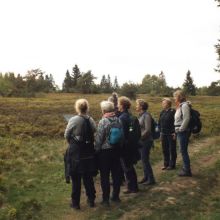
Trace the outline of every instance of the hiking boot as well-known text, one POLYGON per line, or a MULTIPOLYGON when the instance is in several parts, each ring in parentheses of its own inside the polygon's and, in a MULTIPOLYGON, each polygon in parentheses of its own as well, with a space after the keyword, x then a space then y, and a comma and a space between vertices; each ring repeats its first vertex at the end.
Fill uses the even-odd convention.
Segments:
POLYGON ((96 206, 95 205, 94 200, 91 200, 87 199, 87 204, 90 205, 88 206, 92 208, 96 206))
POLYGON ((111 201, 116 203, 120 203, 121 201, 119 197, 111 197, 111 201))
POLYGON ((122 193, 126 194, 137 193, 139 191, 137 190, 127 190, 122 193))
POLYGON ((174 170, 175 168, 176 167, 169 166, 165 169, 168 170, 174 170))
POLYGON ((182 169, 178 175, 178 176, 183 177, 192 177, 192 175, 191 170, 188 170, 188 171, 184 169, 182 169))
POLYGON ((143 184, 144 183, 148 181, 146 180, 148 179, 144 178, 142 180, 137 183, 139 184, 143 184))
POLYGON ((152 181, 148 181, 142 184, 145 186, 152 185, 156 184, 155 180, 150 180, 152 181))
POLYGON ((77 210, 80 210, 80 206, 81 205, 77 204, 70 203, 70 207, 77 210))
POLYGON ((162 170, 166 170, 167 168, 167 166, 164 166, 160 169, 162 170))
POLYGON ((107 200, 103 200, 101 203, 101 205, 105 207, 109 207, 110 205, 109 201, 107 200))

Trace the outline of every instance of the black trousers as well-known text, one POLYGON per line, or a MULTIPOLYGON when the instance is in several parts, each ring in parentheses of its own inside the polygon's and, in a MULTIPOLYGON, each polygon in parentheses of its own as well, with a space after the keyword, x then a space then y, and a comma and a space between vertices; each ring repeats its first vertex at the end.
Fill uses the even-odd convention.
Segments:
POLYGON ((99 167, 101 179, 101 186, 103 194, 102 196, 104 201, 108 201, 110 196, 110 174, 111 174, 113 182, 113 188, 112 197, 115 198, 119 198, 121 182, 122 180, 122 175, 121 171, 119 154, 113 149, 105 149, 107 150, 103 150, 99 153, 98 158, 99 167))
POLYGON ((92 173, 85 173, 83 174, 79 173, 75 173, 71 175, 72 183, 72 195, 71 193, 72 201, 73 205, 79 205, 80 201, 81 189, 81 179, 83 179, 83 183, 86 191, 86 194, 88 198, 88 200, 93 201, 94 201, 96 196, 95 195, 96 191, 95 190, 93 178, 92 173))
POLYGON ((164 166, 166 167, 171 166, 169 167, 175 168, 176 164, 177 153, 176 150, 176 140, 174 140, 172 135, 166 135, 162 134, 161 139, 163 153, 164 159, 164 166))
POLYGON ((133 164, 131 163, 126 163, 124 159, 122 157, 121 160, 121 164, 124 171, 127 182, 127 189, 133 191, 137 191, 138 189, 137 176, 136 171, 133 164))

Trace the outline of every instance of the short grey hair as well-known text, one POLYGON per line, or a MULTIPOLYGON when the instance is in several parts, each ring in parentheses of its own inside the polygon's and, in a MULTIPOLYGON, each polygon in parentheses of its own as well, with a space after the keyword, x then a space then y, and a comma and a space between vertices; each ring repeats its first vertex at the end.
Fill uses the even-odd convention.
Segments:
POLYGON ((110 112, 114 112, 114 104, 112 102, 108 101, 102 101, 100 104, 101 110, 106 113, 110 112))

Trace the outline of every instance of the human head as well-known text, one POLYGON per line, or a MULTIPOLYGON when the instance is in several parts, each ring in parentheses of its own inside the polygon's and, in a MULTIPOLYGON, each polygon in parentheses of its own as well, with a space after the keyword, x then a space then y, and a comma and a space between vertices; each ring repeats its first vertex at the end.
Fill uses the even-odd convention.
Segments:
POLYGON ((125 96, 121 96, 118 100, 118 108, 120 112, 130 109, 131 103, 130 99, 129 98, 125 96))
POLYGON ((101 109, 103 113, 103 114, 111 112, 114 112, 114 104, 112 102, 108 101, 102 101, 100 104, 101 109))
POLYGON ((147 102, 146 102, 142 99, 137 99, 136 102, 136 109, 138 112, 143 111, 147 111, 147 110, 149 106, 147 102))
POLYGON ((111 93, 113 94, 108 98, 108 101, 112 102, 114 105, 116 107, 118 103, 118 94, 115 92, 111 93))
POLYGON ((78 114, 87 114, 89 110, 89 104, 87 100, 85 99, 78 99, 77 101, 76 99, 75 105, 75 109, 78 114))
POLYGON ((170 98, 163 98, 162 101, 162 107, 163 109, 167 109, 171 108, 172 104, 172 102, 170 98))
POLYGON ((178 91, 175 91, 173 95, 175 102, 176 103, 181 103, 185 101, 186 101, 186 97, 185 93, 181 90, 176 90, 178 91))

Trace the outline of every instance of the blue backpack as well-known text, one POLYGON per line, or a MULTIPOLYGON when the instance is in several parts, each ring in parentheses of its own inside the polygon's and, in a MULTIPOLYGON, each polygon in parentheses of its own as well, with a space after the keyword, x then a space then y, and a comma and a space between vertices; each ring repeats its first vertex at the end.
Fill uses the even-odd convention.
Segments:
POLYGON ((107 119, 110 121, 108 135, 108 142, 109 144, 114 146, 115 145, 119 145, 122 141, 124 136, 122 124, 120 123, 119 119, 115 120, 113 120, 109 118, 107 119))

